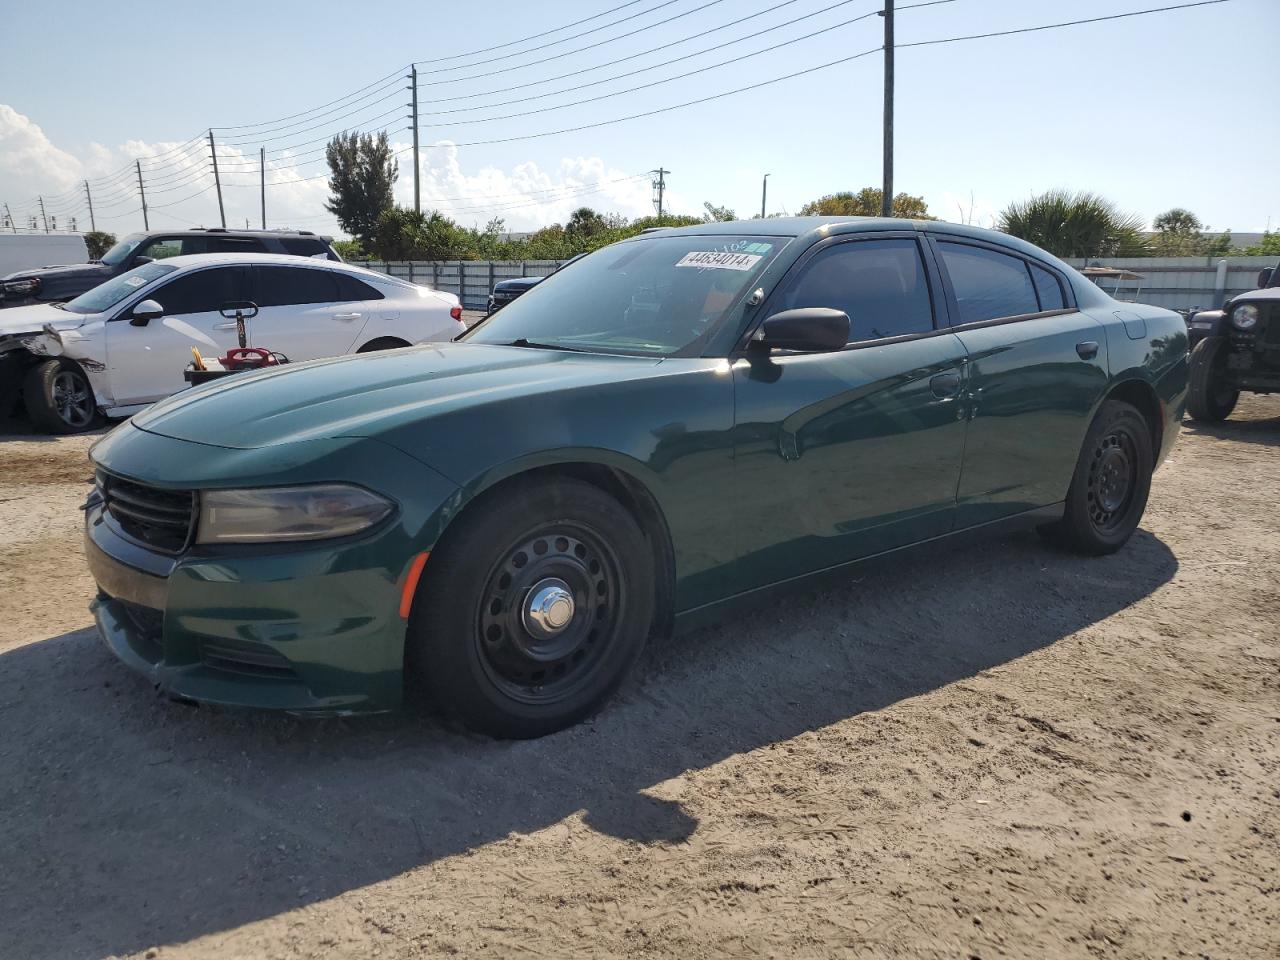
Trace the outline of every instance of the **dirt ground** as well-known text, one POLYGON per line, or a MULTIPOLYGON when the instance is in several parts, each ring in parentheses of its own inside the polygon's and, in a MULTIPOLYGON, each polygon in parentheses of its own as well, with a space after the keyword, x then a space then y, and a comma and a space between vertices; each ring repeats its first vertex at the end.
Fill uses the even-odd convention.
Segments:
POLYGON ((1248 398, 1225 425, 1187 428, 1170 462, 1158 473, 1144 526, 1118 556, 1089 560, 1049 550, 1026 533, 888 562, 827 590, 651 649, 629 691, 590 723, 536 742, 499 743, 446 731, 421 715, 318 721, 198 709, 165 701, 111 658, 88 627, 91 583, 81 563, 78 507, 87 491, 86 438, 0 440, 0 957, 24 960, 122 957, 245 958, 476 956, 732 956, 1277 958, 1280 944, 1280 399, 1248 398))

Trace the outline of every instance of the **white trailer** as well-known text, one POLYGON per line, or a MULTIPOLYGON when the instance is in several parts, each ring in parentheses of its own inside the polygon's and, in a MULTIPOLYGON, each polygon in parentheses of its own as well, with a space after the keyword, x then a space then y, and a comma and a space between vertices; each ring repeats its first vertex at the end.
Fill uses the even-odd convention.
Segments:
POLYGON ((69 233, 44 233, 0 233, 0 279, 15 272, 46 266, 82 264, 89 261, 87 246, 82 235, 69 233))

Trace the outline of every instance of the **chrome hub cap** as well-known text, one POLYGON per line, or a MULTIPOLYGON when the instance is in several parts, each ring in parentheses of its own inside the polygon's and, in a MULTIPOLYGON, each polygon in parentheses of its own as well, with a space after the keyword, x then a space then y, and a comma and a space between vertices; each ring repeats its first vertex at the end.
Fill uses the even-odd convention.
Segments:
POLYGON ((534 585, 530 591, 522 613, 524 626, 534 638, 549 639, 560 633, 572 620, 575 609, 574 599, 567 584, 558 578, 547 578, 534 585))

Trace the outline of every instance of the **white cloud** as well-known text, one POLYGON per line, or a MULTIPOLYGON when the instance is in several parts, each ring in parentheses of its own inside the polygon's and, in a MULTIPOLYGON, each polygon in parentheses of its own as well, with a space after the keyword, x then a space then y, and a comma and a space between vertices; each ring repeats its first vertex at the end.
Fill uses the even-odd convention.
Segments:
MULTIPOLYGON (((159 142, 129 140, 115 146, 92 143, 79 153, 54 145, 35 122, 0 103, 0 200, 8 201, 19 224, 39 212, 36 195, 44 195, 48 211, 65 227, 74 216, 78 227, 87 230, 89 218, 81 183, 90 180, 98 228, 120 233, 143 227, 134 162, 141 159, 151 227, 210 226, 219 224, 218 204, 205 141, 159 142)), ((652 214, 650 176, 644 171, 613 167, 598 156, 565 156, 556 167, 544 169, 530 160, 505 169, 492 165, 465 166, 466 153, 450 141, 438 141, 421 149, 421 185, 423 210, 438 209, 467 226, 501 218, 509 231, 531 230, 566 219, 575 208, 585 205, 633 218, 652 214)), ((300 227, 337 234, 338 225, 323 207, 328 195, 325 161, 312 150, 300 158, 285 152, 267 160, 266 206, 268 227, 300 227)), ((259 156, 256 148, 218 145, 218 157, 227 225, 261 225, 259 156)), ((413 166, 409 143, 392 144, 399 151, 400 175, 395 191, 397 203, 408 206, 413 203, 413 166)), ((667 209, 685 209, 682 198, 667 191, 667 209)))

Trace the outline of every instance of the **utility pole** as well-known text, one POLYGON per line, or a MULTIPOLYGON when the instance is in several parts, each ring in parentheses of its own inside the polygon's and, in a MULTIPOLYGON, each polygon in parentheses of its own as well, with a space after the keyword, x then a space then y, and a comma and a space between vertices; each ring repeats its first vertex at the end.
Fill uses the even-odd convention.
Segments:
POLYGON ((88 181, 86 179, 85 184, 86 197, 88 202, 88 206, 91 223, 91 231, 96 232, 96 223, 94 217, 94 213, 92 205, 92 200, 88 181))
POLYGON ((893 0, 884 0, 885 6, 880 14, 884 19, 884 68, 883 147, 883 177, 881 214, 885 217, 892 216, 893 180, 894 102, 894 5, 893 0))
POLYGON ((45 232, 49 234, 49 226, 48 219, 46 214, 42 196, 39 196, 38 199, 45 232))
POLYGON ((17 233, 16 223, 12 215, 8 204, 6 202, 4 205, 7 219, 13 233, 17 233))
POLYGON ((761 211, 760 215, 761 219, 766 218, 767 181, 771 174, 765 173, 762 183, 762 196, 761 211))
POLYGON ((411 121, 412 125, 414 169, 414 208, 416 213, 421 213, 420 194, 419 127, 418 94, 418 86, 416 65, 411 65, 411 76, 410 74, 412 97, 411 107, 412 111, 411 121))
POLYGON ((260 147, 260 186, 261 208, 262 229, 265 230, 267 226, 265 210, 265 147, 260 147))
POLYGON ((658 175, 658 179, 652 182, 657 194, 656 203, 658 220, 661 221, 663 214, 663 210, 665 186, 665 175, 671 172, 660 167, 655 171, 651 171, 658 175))
POLYGON ((141 201, 142 212, 144 220, 144 229, 149 230, 148 214, 144 188, 140 164, 140 160, 136 160, 136 166, 138 183, 141 201))
POLYGON ((219 207, 221 228, 226 229, 226 224, 219 174, 216 157, 216 152, 212 130, 211 128, 209 131, 209 141, 219 207))

